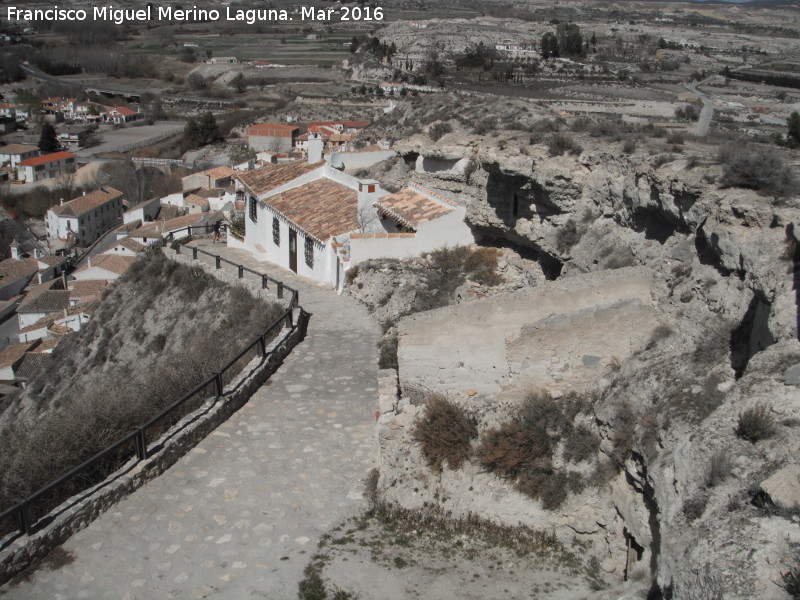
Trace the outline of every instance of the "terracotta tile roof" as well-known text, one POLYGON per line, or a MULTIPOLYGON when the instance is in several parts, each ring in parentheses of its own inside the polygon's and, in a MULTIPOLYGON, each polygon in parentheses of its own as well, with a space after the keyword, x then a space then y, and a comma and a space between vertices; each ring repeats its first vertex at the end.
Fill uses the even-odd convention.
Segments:
POLYGON ((266 204, 320 242, 324 242, 334 235, 350 232, 358 228, 357 211, 358 202, 356 191, 328 179, 320 179, 275 195, 265 200, 266 204))
POLYGON ((130 222, 125 223, 114 229, 115 232, 121 232, 119 233, 129 232, 138 228, 142 225, 142 219, 138 219, 130 222))
POLYGON ((107 203, 122 197, 123 193, 115 188, 109 187, 101 188, 69 201, 60 206, 56 206, 51 209, 56 215, 61 216, 78 217, 107 203))
POLYGON ((299 131, 299 127, 292 125, 273 123, 260 123, 252 125, 247 128, 247 136, 253 136, 276 137, 292 137, 293 133, 299 131))
POLYGON ((321 128, 333 128, 337 125, 341 125, 346 129, 362 129, 370 125, 370 121, 366 120, 356 120, 354 121, 313 121, 309 123, 308 130, 310 132, 317 132, 321 128))
POLYGON ((53 162, 64 159, 76 157, 76 154, 62 151, 48 154, 31 158, 21 162, 17 165, 26 166, 36 166, 53 162))
POLYGON ((32 277, 39 269, 38 262, 34 259, 7 259, 0 262, 0 286, 16 281, 24 277, 28 276, 32 277))
POLYGON ((69 258, 60 256, 41 256, 36 260, 40 263, 44 263, 48 267, 58 266, 66 262, 69 258))
POLYGON ((238 174, 237 179, 258 197, 266 193, 316 169, 320 168, 325 164, 321 161, 313 164, 301 161, 277 165, 267 165, 258 169, 238 174))
POLYGON ((108 280, 77 280, 69 282, 69 287, 70 299, 73 300, 77 299, 80 300, 92 299, 99 296, 106 287, 108 287, 108 280))
POLYGON ((0 148, 0 154, 6 154, 11 155, 22 154, 27 153, 33 151, 39 151, 37 146, 22 144, 9 144, 0 148))
POLYGON ((220 179, 230 177, 238 172, 227 166, 219 166, 199 172, 198 172, 186 177, 190 177, 193 175, 202 175, 209 176, 213 179, 220 179))
POLYGON ((422 223, 436 219, 452 212, 455 208, 446 206, 440 202, 430 198, 415 190, 409 188, 405 188, 398 192, 384 197, 373 204, 381 214, 387 215, 404 225, 415 229, 422 223))
POLYGON ((137 252, 143 251, 148 246, 130 237, 126 237, 119 241, 118 244, 132 251, 137 252))
POLYGON ((5 368, 11 366, 24 357, 25 353, 37 346, 39 342, 38 340, 32 342, 28 342, 10 345, 8 346, 0 352, 0 368, 5 368))
POLYGON ((20 378, 29 379, 38 373, 51 358, 49 354, 27 352, 24 356, 23 361, 15 371, 15 378, 20 378))
POLYGON ((161 236, 162 234, 200 224, 206 220, 208 213, 193 213, 172 218, 165 221, 160 220, 152 223, 149 223, 131 232, 129 237, 136 238, 156 238, 161 236))
POLYGON ((99 268, 121 275, 125 272, 136 259, 136 257, 110 254, 101 254, 91 259, 91 267, 88 262, 77 270, 76 273, 81 273, 86 271, 90 268, 99 268))
POLYGON ((33 353, 43 353, 47 354, 52 350, 60 343, 62 338, 50 338, 46 339, 42 339, 36 340, 41 342, 39 345, 29 351, 33 353))
POLYGON ((108 113, 111 114, 116 113, 122 116, 132 116, 138 114, 136 111, 126 107, 115 107, 108 113))
POLYGON ((187 206, 192 205, 198 206, 207 210, 209 206, 209 201, 205 198, 197 194, 190 194, 184 198, 184 202, 187 206))
POLYGON ((43 317, 34 323, 24 328, 20 329, 19 333, 28 333, 42 329, 46 329, 55 322, 55 320, 61 316, 53 314, 43 317))
POLYGON ((61 312, 69 307, 69 291, 58 289, 50 289, 48 283, 37 286, 27 294, 18 307, 17 312, 21 314, 27 314, 42 313, 53 314, 61 312))

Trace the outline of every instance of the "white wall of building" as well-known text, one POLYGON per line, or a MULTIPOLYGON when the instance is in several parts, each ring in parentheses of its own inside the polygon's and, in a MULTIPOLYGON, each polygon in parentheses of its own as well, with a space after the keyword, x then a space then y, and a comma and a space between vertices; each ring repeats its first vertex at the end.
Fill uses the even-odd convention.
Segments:
POLYGON ((161 206, 161 201, 159 198, 155 198, 141 203, 133 207, 124 213, 123 214, 123 223, 126 224, 138 220, 145 222, 152 221, 157 215, 161 206))
POLYGON ((391 233, 388 237, 358 237, 350 239, 350 267, 367 260, 381 258, 391 258, 400 259, 414 257, 446 246, 450 247, 473 244, 475 240, 471 231, 464 221, 466 211, 465 207, 460 206, 455 211, 435 220, 424 223, 419 226, 415 236, 411 237, 391 233))

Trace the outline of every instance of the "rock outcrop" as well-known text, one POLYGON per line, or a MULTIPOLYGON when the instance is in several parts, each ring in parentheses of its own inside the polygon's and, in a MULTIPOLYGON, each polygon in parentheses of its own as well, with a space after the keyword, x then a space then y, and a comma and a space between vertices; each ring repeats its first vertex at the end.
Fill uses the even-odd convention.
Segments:
POLYGON ((419 134, 398 144, 415 180, 459 198, 467 205, 469 222, 484 243, 508 247, 526 260, 536 260, 552 283, 579 288, 586 281, 636 281, 641 272, 652 278, 645 298, 625 297, 594 305, 582 298, 547 309, 550 285, 535 281, 532 288, 415 315, 399 321, 399 379, 411 390, 416 382, 431 390, 447 392, 485 428, 512 414, 523 387, 537 383, 557 395, 594 388, 598 395, 586 424, 602 438, 599 463, 619 460, 621 471, 571 497, 558 509, 551 512, 471 461, 457 471, 430 472, 411 433, 425 408, 404 396, 379 421, 382 461, 379 489, 386 499, 412 508, 434 502, 456 514, 477 513, 507 523, 521 522, 555 532, 564 541, 577 543, 598 560, 605 572, 619 578, 650 574, 656 591, 673 598, 787 598, 780 575, 794 564, 800 525, 792 500, 796 492, 795 474, 800 454, 800 392, 789 368, 799 362, 797 198, 777 202, 748 189, 720 189, 721 170, 705 146, 688 146, 682 155, 624 155, 590 140, 580 155, 551 157, 543 146, 508 146, 458 139, 456 133, 445 135, 435 147, 419 134), (736 434, 739 415, 760 404, 775 424, 774 436, 753 443, 736 434), (627 348, 580 350, 603 339, 592 324, 600 322, 617 345, 627 326, 630 332, 627 348), (472 165, 456 174, 453 165, 472 165))

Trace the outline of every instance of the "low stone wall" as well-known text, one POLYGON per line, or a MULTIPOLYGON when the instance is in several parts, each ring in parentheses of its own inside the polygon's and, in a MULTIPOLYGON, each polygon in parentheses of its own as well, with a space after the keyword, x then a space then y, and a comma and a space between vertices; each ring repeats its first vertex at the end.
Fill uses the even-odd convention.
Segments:
MULTIPOLYGON (((186 416, 157 440, 150 444, 153 453, 145 460, 137 463, 134 458, 98 485, 71 498, 53 511, 55 518, 29 537, 20 533, 13 534, 0 541, 0 585, 63 543, 74 534, 84 528, 111 506, 166 470, 245 404, 255 392, 277 369, 289 353, 305 336, 310 315, 298 309, 293 329, 281 329, 281 335, 270 343, 267 356, 253 359, 225 389, 222 398, 208 398, 200 408, 186 416)), ((223 274, 220 269, 215 275, 223 274)))

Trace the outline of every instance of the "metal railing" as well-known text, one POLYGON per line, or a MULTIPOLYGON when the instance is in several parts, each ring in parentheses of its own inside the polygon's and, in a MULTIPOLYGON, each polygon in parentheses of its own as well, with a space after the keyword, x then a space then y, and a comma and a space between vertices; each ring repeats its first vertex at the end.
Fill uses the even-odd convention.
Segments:
MULTIPOLYGON (((192 246, 188 247, 192 254, 192 259, 197 260, 200 254, 214 258, 216 269, 221 269, 224 262, 237 268, 239 279, 243 279, 245 273, 249 273, 261 279, 261 289, 270 289, 270 283, 276 288, 277 298, 283 299, 287 291, 291 293, 290 308, 299 307, 299 292, 280 281, 260 272, 242 265, 206 250, 192 246)), ((190 226, 162 235, 162 239, 171 244, 178 255, 182 253, 181 247, 187 244, 176 237, 182 232, 187 232, 187 237, 191 237, 193 232, 207 234, 212 231, 212 225, 190 226)))
MULTIPOLYGON (((137 463, 148 458, 150 450, 155 448, 148 440, 147 430, 166 431, 175 424, 171 420, 183 418, 186 413, 178 413, 179 409, 192 399, 197 397, 205 390, 213 386, 213 395, 217 399, 223 396, 224 390, 223 376, 239 361, 255 348, 265 362, 275 350, 266 350, 271 335, 285 325, 289 330, 274 347, 279 348, 295 331, 296 327, 304 327, 309 315, 299 305, 299 292, 277 280, 201 249, 192 248, 195 257, 200 253, 215 257, 217 268, 221 268, 221 261, 237 267, 240 279, 245 271, 262 276, 262 288, 266 288, 270 282, 277 286, 278 297, 282 299, 287 290, 291 295, 287 309, 258 336, 217 371, 190 391, 131 432, 60 477, 46 485, 0 514, 0 522, 16 518, 17 527, 13 530, 0 531, 0 536, 17 530, 31 536, 37 529, 37 525, 73 494, 61 499, 39 516, 34 514, 37 503, 63 486, 70 483, 74 484, 78 478, 88 471, 99 468, 104 461, 120 466, 135 456, 137 463), (295 323, 294 308, 299 308, 300 312, 295 323), (118 455, 127 445, 127 453, 122 456, 118 455)), ((102 474, 102 478, 82 487, 82 492, 98 484, 119 467, 102 474)), ((181 241, 174 241, 174 234, 184 230, 168 233, 168 239, 176 244, 175 250, 180 253, 181 241)), ((187 227, 188 234, 198 227, 187 227)), ((203 394, 201 401, 209 397, 203 394)))

